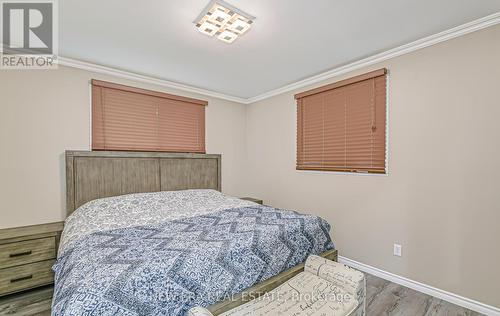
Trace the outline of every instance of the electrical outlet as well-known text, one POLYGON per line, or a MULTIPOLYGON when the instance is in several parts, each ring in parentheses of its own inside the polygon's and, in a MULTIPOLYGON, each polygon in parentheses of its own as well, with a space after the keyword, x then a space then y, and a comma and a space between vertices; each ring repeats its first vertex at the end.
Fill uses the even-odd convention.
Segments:
POLYGON ((396 256, 401 257, 402 255, 402 246, 399 244, 394 244, 394 251, 393 249, 394 256, 396 256))

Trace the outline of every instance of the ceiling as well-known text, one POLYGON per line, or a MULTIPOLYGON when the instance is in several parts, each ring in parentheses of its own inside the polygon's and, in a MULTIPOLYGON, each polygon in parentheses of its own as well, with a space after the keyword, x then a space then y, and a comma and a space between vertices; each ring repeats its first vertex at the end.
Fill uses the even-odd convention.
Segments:
POLYGON ((210 0, 149 0, 145 1, 129 0, 65 0, 59 2, 60 20, 59 54, 63 57, 85 61, 188 85, 242 98, 250 98, 319 73, 451 28, 500 11, 500 0, 352 0, 348 1, 332 0, 226 0, 231 4, 257 18, 251 30, 230 45, 197 32, 192 22, 210 0))

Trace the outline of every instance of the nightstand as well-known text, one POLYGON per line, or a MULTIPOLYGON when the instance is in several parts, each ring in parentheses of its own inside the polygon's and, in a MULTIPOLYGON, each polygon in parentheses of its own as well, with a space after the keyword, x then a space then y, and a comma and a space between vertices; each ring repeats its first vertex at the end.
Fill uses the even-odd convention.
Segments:
POLYGON ((0 229, 0 297, 6 295, 39 287, 54 283, 54 275, 52 270, 52 266, 55 261, 60 237, 63 227, 63 222, 4 229, 0 229))
POLYGON ((240 199, 249 201, 257 203, 262 205, 263 204, 263 200, 255 198, 249 197, 241 197, 240 199))

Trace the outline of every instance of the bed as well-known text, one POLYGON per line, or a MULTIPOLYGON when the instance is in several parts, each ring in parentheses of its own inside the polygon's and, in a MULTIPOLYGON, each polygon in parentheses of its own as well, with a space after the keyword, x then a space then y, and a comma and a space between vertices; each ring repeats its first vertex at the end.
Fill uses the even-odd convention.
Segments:
POLYGON ((68 151, 66 155, 67 197, 68 216, 62 236, 57 260, 53 268, 55 273, 55 289, 52 310, 54 315, 184 315, 192 306, 229 306, 243 291, 291 277, 298 265, 304 262, 309 254, 323 254, 334 249, 329 233, 330 225, 320 217, 265 206, 221 194, 221 155, 120 152, 94 152, 68 151))

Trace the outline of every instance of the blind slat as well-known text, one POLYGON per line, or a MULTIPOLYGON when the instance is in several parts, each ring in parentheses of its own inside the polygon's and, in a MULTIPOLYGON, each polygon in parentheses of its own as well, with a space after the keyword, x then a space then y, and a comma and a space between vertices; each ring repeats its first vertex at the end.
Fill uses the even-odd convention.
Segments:
POLYGON ((97 150, 132 150, 205 153, 205 102, 166 94, 118 85, 93 81, 92 92, 92 149, 97 150))
POLYGON ((385 172, 386 150, 385 146, 386 106, 386 73, 384 69, 382 75, 361 80, 352 80, 353 83, 338 86, 334 84, 334 89, 317 88, 313 93, 305 92, 296 96, 297 100, 297 169, 314 170, 327 170, 353 172, 385 172))

